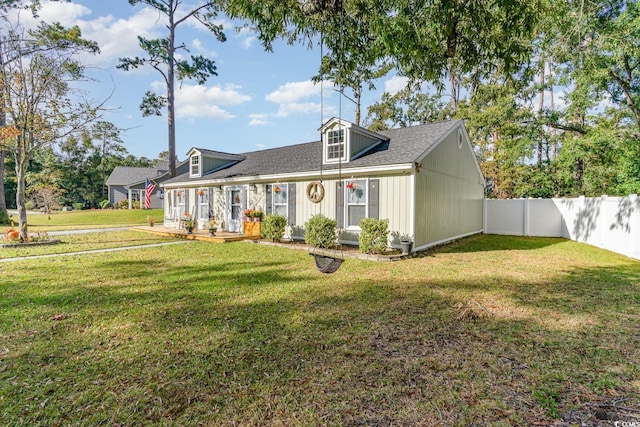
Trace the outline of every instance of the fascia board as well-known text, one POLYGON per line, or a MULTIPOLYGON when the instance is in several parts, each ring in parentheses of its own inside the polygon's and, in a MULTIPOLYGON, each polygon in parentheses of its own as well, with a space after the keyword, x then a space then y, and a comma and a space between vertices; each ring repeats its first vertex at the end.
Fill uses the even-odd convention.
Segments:
MULTIPOLYGON (((195 180, 165 184, 160 184, 161 187, 169 189, 174 188, 198 187, 214 185, 220 185, 258 183, 265 183, 281 181, 292 181, 304 179, 318 179, 320 176, 320 170, 299 173, 266 175, 244 176, 236 178, 222 179, 195 180)), ((340 176, 353 175, 363 176, 370 175, 386 175, 408 171, 413 172, 413 163, 403 163, 401 164, 356 168, 348 168, 341 171, 334 169, 322 171, 322 177, 335 179, 340 176)))

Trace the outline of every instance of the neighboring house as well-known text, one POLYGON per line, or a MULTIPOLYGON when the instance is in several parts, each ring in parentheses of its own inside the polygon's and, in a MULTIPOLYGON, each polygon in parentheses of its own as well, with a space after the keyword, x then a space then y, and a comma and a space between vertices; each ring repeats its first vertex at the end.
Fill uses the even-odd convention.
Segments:
MULTIPOLYGON (((123 200, 129 200, 129 209, 131 209, 133 200, 142 202, 144 199, 146 179, 150 179, 157 183, 168 178, 168 161, 158 161, 155 167, 136 167, 116 166, 106 181, 108 189, 108 200, 112 205, 123 200)), ((157 185, 151 198, 151 208, 162 208, 162 189, 157 185)))
POLYGON ((341 242, 358 244, 359 220, 364 217, 389 219, 390 245, 397 245, 401 234, 413 235, 415 251, 461 237, 482 232, 483 218, 484 180, 462 120, 457 120, 375 132, 333 117, 320 128, 321 141, 239 154, 230 154, 193 147, 187 154, 188 170, 162 183, 166 196, 164 200, 165 215, 169 220, 188 212, 194 215, 200 228, 205 228, 210 217, 215 217, 219 225, 224 221, 227 231, 242 232, 243 210, 248 208, 284 214, 288 219, 291 238, 304 239, 304 223, 314 215, 320 214, 336 220, 341 233, 341 242))

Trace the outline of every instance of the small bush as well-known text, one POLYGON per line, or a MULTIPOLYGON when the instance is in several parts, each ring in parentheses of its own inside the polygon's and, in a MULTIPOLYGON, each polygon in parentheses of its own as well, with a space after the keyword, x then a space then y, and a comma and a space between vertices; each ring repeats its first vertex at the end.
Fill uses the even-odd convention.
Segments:
POLYGON ((319 248, 335 248, 338 237, 337 228, 337 222, 322 215, 322 214, 318 214, 311 217, 305 224, 305 242, 309 245, 319 248))
POLYGON ((109 201, 107 200, 102 200, 99 205, 101 209, 107 209, 112 206, 111 205, 109 201))
POLYGON ((72 206, 74 210, 82 210, 83 208, 83 203, 73 203, 72 206))
POLYGON ((7 212, 3 211, 0 211, 0 225, 7 225, 11 222, 7 212))
POLYGON ((287 219, 285 216, 277 214, 268 214, 264 219, 261 226, 261 232, 262 238, 275 242, 280 240, 284 236, 285 230, 287 223, 287 219))
POLYGON ((388 244, 388 219, 362 218, 359 223, 361 230, 359 237, 359 248, 362 253, 383 253, 386 251, 388 244))
POLYGON ((26 210, 33 210, 35 206, 34 202, 32 201, 26 201, 24 205, 26 210))

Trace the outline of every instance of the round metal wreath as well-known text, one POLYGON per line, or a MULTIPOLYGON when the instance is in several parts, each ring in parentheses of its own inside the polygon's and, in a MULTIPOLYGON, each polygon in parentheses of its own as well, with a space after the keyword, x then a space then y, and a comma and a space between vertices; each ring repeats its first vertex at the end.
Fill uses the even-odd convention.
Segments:
POLYGON ((312 181, 307 185, 306 192, 307 197, 310 201, 314 203, 318 203, 322 201, 324 197, 325 193, 324 187, 321 181, 312 181))

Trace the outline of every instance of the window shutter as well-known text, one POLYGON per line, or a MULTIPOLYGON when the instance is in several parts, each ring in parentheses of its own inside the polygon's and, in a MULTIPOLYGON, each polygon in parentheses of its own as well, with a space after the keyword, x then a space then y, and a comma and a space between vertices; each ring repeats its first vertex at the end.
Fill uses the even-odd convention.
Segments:
POLYGON ((209 189, 208 187, 208 194, 209 194, 208 198, 209 204, 208 203, 209 218, 210 220, 214 218, 215 217, 214 202, 214 188, 210 187, 209 189))
POLYGON ((288 222, 291 226, 296 224, 296 184, 289 184, 288 191, 288 222))
POLYGON ((189 203, 189 197, 190 189, 185 189, 184 192, 185 201, 184 205, 185 213, 187 213, 191 214, 191 209, 189 203))
POLYGON ((336 220, 338 229, 343 229, 344 227, 344 197, 344 187, 342 182, 336 182, 336 220))
POLYGON ((368 217, 378 219, 379 217, 379 179, 370 179, 368 183, 368 217))
POLYGON ((266 189, 265 214, 267 215, 272 214, 273 210, 272 201, 272 185, 268 184, 270 185, 266 185, 266 189))
POLYGON ((242 196, 241 207, 241 211, 240 215, 244 215, 242 211, 248 208, 249 208, 249 203, 248 190, 246 187, 242 189, 242 196))

